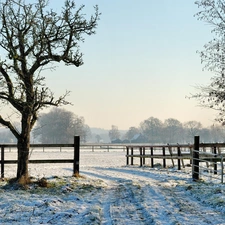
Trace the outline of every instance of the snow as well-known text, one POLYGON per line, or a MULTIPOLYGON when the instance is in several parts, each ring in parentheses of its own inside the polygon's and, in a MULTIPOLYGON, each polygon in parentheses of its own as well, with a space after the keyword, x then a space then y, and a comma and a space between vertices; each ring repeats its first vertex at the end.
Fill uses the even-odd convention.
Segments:
MULTIPOLYGON (((180 224, 184 225, 199 224, 225 224, 225 185, 218 183, 214 183, 214 179, 200 182, 192 182, 190 168, 186 168, 179 171, 175 168, 164 169, 159 167, 151 168, 147 166, 141 168, 137 165, 131 166, 126 166, 125 152, 122 150, 106 152, 102 151, 91 152, 87 150, 81 152, 80 171, 81 178, 71 177, 72 173, 72 164, 34 164, 30 165, 30 175, 37 179, 46 178, 51 187, 43 188, 33 185, 28 186, 26 190, 15 190, 4 181, 0 183, 0 224, 10 225, 13 224, 77 224, 128 225, 145 224, 149 225, 153 224, 158 225, 180 224)), ((72 151, 61 151, 57 150, 48 152, 34 151, 32 153, 31 158, 72 158, 72 151)), ((7 178, 15 176, 16 165, 7 165, 5 169, 5 175, 7 178)), ((15 158, 15 152, 6 153, 6 158, 15 158)))

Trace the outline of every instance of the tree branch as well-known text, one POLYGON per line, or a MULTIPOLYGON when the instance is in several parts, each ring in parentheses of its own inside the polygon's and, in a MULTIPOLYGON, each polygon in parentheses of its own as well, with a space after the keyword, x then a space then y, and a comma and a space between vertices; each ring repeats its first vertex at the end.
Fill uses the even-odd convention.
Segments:
POLYGON ((3 119, 1 115, 0 116, 0 123, 10 129, 10 130, 16 138, 20 138, 19 137, 20 134, 18 132, 11 123, 10 121, 7 121, 3 119))

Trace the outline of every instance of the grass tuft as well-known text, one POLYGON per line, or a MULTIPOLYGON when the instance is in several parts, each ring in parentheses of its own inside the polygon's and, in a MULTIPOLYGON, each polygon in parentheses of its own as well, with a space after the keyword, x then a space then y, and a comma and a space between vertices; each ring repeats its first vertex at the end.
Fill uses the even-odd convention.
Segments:
POLYGON ((46 178, 42 177, 44 178, 41 178, 41 179, 37 181, 38 186, 41 187, 45 187, 45 188, 49 187, 49 184, 46 178))
POLYGON ((73 177, 78 178, 85 178, 85 177, 81 175, 77 172, 76 171, 74 175, 73 173, 73 177))

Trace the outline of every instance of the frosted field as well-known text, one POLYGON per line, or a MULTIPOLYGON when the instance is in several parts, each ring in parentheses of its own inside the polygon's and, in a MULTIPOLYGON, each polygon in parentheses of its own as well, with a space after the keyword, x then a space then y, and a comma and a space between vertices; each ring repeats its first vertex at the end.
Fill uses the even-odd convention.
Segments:
MULTIPOLYGON (((225 224, 225 186, 222 184, 215 184, 211 182, 192 182, 191 178, 190 169, 179 171, 175 169, 165 169, 134 166, 126 166, 125 152, 121 151, 102 152, 98 151, 93 152, 85 150, 81 152, 80 167, 80 173, 82 177, 78 179, 71 176, 72 172, 72 164, 37 164, 30 165, 30 174, 35 177, 40 179, 44 176, 52 186, 51 188, 41 188, 34 185, 29 186, 27 190, 13 190, 6 186, 6 182, 1 182, 0 195, 0 224, 63 224, 91 224, 116 225, 163 224, 167 225, 171 224, 194 224, 225 224)), ((31 159, 46 158, 72 158, 72 152, 66 151, 61 152, 57 151, 47 151, 43 154, 41 150, 32 152, 31 159)), ((14 177, 16 172, 15 165, 11 165, 5 167, 5 177, 14 177)), ((5 159, 17 157, 15 152, 6 153, 5 159)))

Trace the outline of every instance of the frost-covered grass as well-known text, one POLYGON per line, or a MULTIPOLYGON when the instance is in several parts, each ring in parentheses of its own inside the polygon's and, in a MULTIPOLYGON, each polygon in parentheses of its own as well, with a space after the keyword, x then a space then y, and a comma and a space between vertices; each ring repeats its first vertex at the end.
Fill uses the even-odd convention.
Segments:
MULTIPOLYGON (((138 165, 132 166, 126 166, 125 152, 120 151, 114 152, 86 152, 81 153, 81 159, 80 170, 81 178, 72 177, 72 164, 54 164, 30 165, 30 173, 34 178, 32 184, 23 189, 16 190, 5 181, 0 183, 0 224, 77 224, 101 224, 105 225, 116 224, 183 224, 225 224, 225 185, 206 181, 196 182, 192 182, 191 177, 190 168, 181 171, 171 168, 168 169, 144 167, 140 168, 138 165), (39 186, 38 182, 44 176, 49 186, 44 188, 39 186)), ((40 153, 33 153, 32 157, 52 157, 59 156, 59 152, 50 152, 44 156, 40 153)), ((15 173, 15 166, 9 165, 6 169, 6 177, 12 177, 15 173)), ((68 158, 69 152, 62 152, 63 157, 68 158)))
POLYGON ((1 224, 64 224, 75 224, 91 224, 87 221, 98 219, 91 216, 86 216, 93 212, 89 209, 94 207, 90 201, 86 201, 89 195, 99 191, 101 188, 102 181, 90 180, 84 178, 63 177, 59 178, 49 178, 48 181, 51 185, 47 188, 43 188, 33 184, 29 185, 25 190, 16 190, 2 184, 0 195, 0 206, 1 210, 0 221, 1 224), (86 221, 82 222, 84 217, 86 221))

